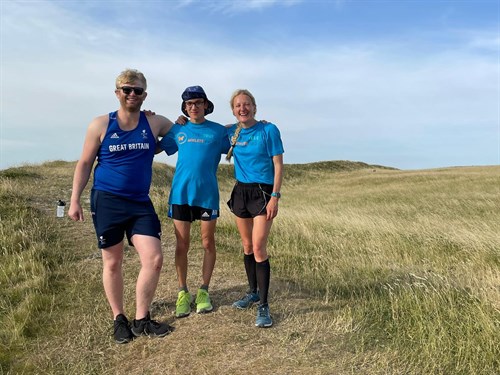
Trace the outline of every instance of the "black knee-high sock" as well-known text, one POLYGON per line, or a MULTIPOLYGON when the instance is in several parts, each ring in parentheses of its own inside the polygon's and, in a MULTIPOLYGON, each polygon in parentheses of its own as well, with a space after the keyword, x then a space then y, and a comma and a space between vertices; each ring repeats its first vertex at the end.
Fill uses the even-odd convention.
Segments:
POLYGON ((259 290, 260 296, 260 304, 268 304, 268 295, 270 280, 270 266, 269 259, 262 262, 256 262, 256 268, 257 282, 259 290))
POLYGON ((244 263, 248 281, 250 290, 250 292, 255 293, 257 292, 257 288, 256 267, 256 263, 255 258, 253 253, 248 255, 246 253, 244 256, 244 263))

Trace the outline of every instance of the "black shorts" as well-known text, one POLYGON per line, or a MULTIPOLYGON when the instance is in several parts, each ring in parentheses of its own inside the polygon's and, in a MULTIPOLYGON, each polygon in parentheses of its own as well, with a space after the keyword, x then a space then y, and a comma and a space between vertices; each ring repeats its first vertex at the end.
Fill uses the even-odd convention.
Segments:
POLYGON ((232 192, 230 200, 227 203, 230 209, 237 217, 244 218, 252 218, 257 216, 266 214, 266 207, 271 197, 271 194, 273 190, 273 185, 254 183, 246 183, 236 182, 232 192))
POLYGON ((138 234, 161 238, 161 224, 151 201, 135 201, 106 192, 97 190, 92 190, 91 195, 91 211, 98 242, 98 247, 102 249, 110 247, 119 243, 123 240, 124 234, 126 234, 129 244, 133 246, 131 238, 134 234, 138 234))
POLYGON ((219 216, 219 210, 209 209, 197 206, 191 206, 186 204, 180 205, 173 204, 169 206, 168 217, 176 220, 192 222, 196 220, 207 221, 216 220, 219 216))

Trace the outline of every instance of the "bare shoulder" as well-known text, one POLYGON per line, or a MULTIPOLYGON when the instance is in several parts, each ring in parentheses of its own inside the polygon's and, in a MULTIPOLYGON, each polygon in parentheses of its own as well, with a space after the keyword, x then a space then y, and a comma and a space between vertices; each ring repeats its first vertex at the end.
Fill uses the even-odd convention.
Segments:
POLYGON ((88 131, 95 134, 99 134, 106 131, 109 121, 109 116, 110 115, 107 114, 96 117, 90 123, 88 127, 88 131))
POLYGON ((151 128, 156 136, 161 135, 159 136, 163 136, 168 133, 173 124, 173 122, 169 119, 164 116, 160 115, 151 115, 153 116, 148 116, 148 120, 151 128))

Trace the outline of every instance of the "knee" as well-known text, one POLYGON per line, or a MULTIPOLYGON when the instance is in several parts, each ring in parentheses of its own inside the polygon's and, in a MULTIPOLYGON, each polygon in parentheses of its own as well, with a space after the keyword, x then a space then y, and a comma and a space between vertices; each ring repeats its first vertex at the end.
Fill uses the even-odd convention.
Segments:
POLYGON ((163 256, 161 252, 150 256, 142 261, 142 267, 145 269, 149 269, 150 271, 159 272, 161 271, 163 264, 163 256))
POLYGON ((111 273, 117 273, 121 272, 122 268, 122 260, 120 259, 116 259, 118 260, 107 260, 104 262, 103 263, 103 268, 106 272, 111 273))
POLYGON ((177 239, 176 246, 176 254, 182 254, 187 253, 189 249, 190 243, 189 241, 177 239))
POLYGON ((211 253, 215 253, 215 240, 212 236, 212 238, 208 237, 204 237, 203 239, 202 237, 202 245, 205 251, 211 253))
POLYGON ((164 254, 160 253, 156 255, 155 255, 152 261, 152 266, 153 270, 157 271, 157 272, 161 271, 163 264, 163 255, 164 254))
POLYGON ((265 247, 255 246, 254 245, 253 250, 254 256, 257 262, 260 262, 265 261, 268 257, 267 251, 265 247))
POLYGON ((254 248, 252 242, 250 241, 242 241, 242 244, 244 251, 245 254, 250 254, 254 252, 254 248))

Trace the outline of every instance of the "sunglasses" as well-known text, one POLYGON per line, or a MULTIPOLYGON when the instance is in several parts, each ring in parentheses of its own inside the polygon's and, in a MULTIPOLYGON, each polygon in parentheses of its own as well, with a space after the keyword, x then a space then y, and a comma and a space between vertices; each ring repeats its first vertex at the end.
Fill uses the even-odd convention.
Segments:
POLYGON ((124 86, 119 88, 125 93, 123 94, 129 95, 127 94, 131 94, 132 90, 136 95, 141 96, 144 92, 144 88, 136 87, 124 86))

